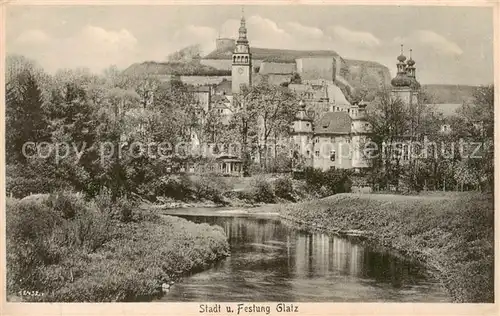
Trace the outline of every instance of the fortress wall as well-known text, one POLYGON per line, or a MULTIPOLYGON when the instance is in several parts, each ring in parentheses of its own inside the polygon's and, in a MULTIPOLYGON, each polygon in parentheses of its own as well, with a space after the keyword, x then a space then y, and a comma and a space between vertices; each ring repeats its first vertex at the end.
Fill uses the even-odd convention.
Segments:
MULTIPOLYGON (((201 59, 200 62, 203 65, 209 66, 221 70, 229 70, 229 72, 232 68, 232 65, 231 56, 229 56, 228 59, 201 59)), ((258 60, 252 59, 252 67, 260 67, 262 60, 258 60)))
POLYGON ((184 83, 194 85, 204 85, 219 84, 224 78, 228 80, 231 80, 231 76, 181 76, 180 80, 184 83))
POLYGON ((334 80, 335 76, 335 61, 333 57, 308 57, 297 59, 297 70, 303 80, 317 79, 334 80))
POLYGON ((201 59, 201 64, 204 65, 208 66, 213 67, 220 70, 231 70, 232 63, 231 59, 201 59))

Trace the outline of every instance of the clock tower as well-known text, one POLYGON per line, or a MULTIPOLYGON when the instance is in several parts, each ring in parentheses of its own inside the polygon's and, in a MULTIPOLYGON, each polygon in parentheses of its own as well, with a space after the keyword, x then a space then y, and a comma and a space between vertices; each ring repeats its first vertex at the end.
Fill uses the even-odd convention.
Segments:
POLYGON ((244 17, 242 17, 240 26, 239 31, 239 37, 236 43, 234 51, 232 55, 232 93, 235 94, 240 92, 242 85, 251 86, 251 56, 249 44, 247 37, 247 31, 244 17))

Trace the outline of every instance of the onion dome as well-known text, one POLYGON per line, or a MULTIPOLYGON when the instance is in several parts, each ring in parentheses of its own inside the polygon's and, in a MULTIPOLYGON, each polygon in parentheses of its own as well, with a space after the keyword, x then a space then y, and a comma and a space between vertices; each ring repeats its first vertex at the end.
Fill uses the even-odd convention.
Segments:
POLYGON ((397 87, 407 87, 411 85, 412 81, 406 74, 402 73, 398 73, 395 78, 394 77, 391 81, 391 85, 397 87))
POLYGON ((410 49, 410 55, 408 60, 407 63, 408 66, 413 67, 415 65, 415 61, 412 58, 412 49, 410 49))
POLYGON ((404 63, 405 62, 407 58, 406 57, 403 53, 403 46, 401 43, 401 53, 397 58, 397 59, 400 63, 404 63))

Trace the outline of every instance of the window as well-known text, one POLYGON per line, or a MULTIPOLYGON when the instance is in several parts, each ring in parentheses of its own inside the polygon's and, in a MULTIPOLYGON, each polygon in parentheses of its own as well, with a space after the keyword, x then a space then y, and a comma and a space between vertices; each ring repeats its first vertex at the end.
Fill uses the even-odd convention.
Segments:
POLYGON ((319 143, 319 138, 315 138, 314 141, 315 143, 319 143))
POLYGON ((307 157, 308 156, 310 155, 310 151, 308 149, 306 152, 307 157))
POLYGON ((306 127, 310 127, 310 124, 308 123, 306 123, 306 127))
POLYGON ((331 150, 330 155, 330 159, 331 161, 335 161, 336 157, 336 155, 335 150, 331 150))
POLYGON ((315 156, 318 157, 319 157, 320 153, 320 151, 318 150, 316 151, 315 152, 315 156))

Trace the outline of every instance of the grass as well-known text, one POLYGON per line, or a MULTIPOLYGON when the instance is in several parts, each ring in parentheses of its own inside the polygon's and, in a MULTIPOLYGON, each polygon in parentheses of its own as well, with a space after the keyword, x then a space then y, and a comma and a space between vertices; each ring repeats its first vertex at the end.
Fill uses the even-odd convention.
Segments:
MULTIPOLYGON (((161 283, 173 281, 186 274, 206 268, 215 261, 228 255, 229 247, 225 234, 221 227, 193 223, 177 217, 163 216, 137 209, 128 217, 116 216, 115 211, 96 206, 106 204, 84 201, 79 197, 70 197, 66 193, 52 199, 7 200, 7 295, 13 298, 23 293, 38 293, 39 295, 22 295, 23 301, 76 302, 146 301, 162 295, 161 283)), ((126 202, 119 203, 122 207, 126 202)))
POLYGON ((351 230, 358 230, 375 243, 395 249, 408 256, 418 259, 437 272, 438 276, 454 301, 473 303, 494 302, 494 213, 493 196, 479 193, 463 193, 461 194, 440 194, 425 196, 411 196, 380 194, 365 195, 341 194, 319 200, 281 206, 280 212, 283 217, 302 223, 307 227, 317 227, 334 232, 343 232, 351 230))

